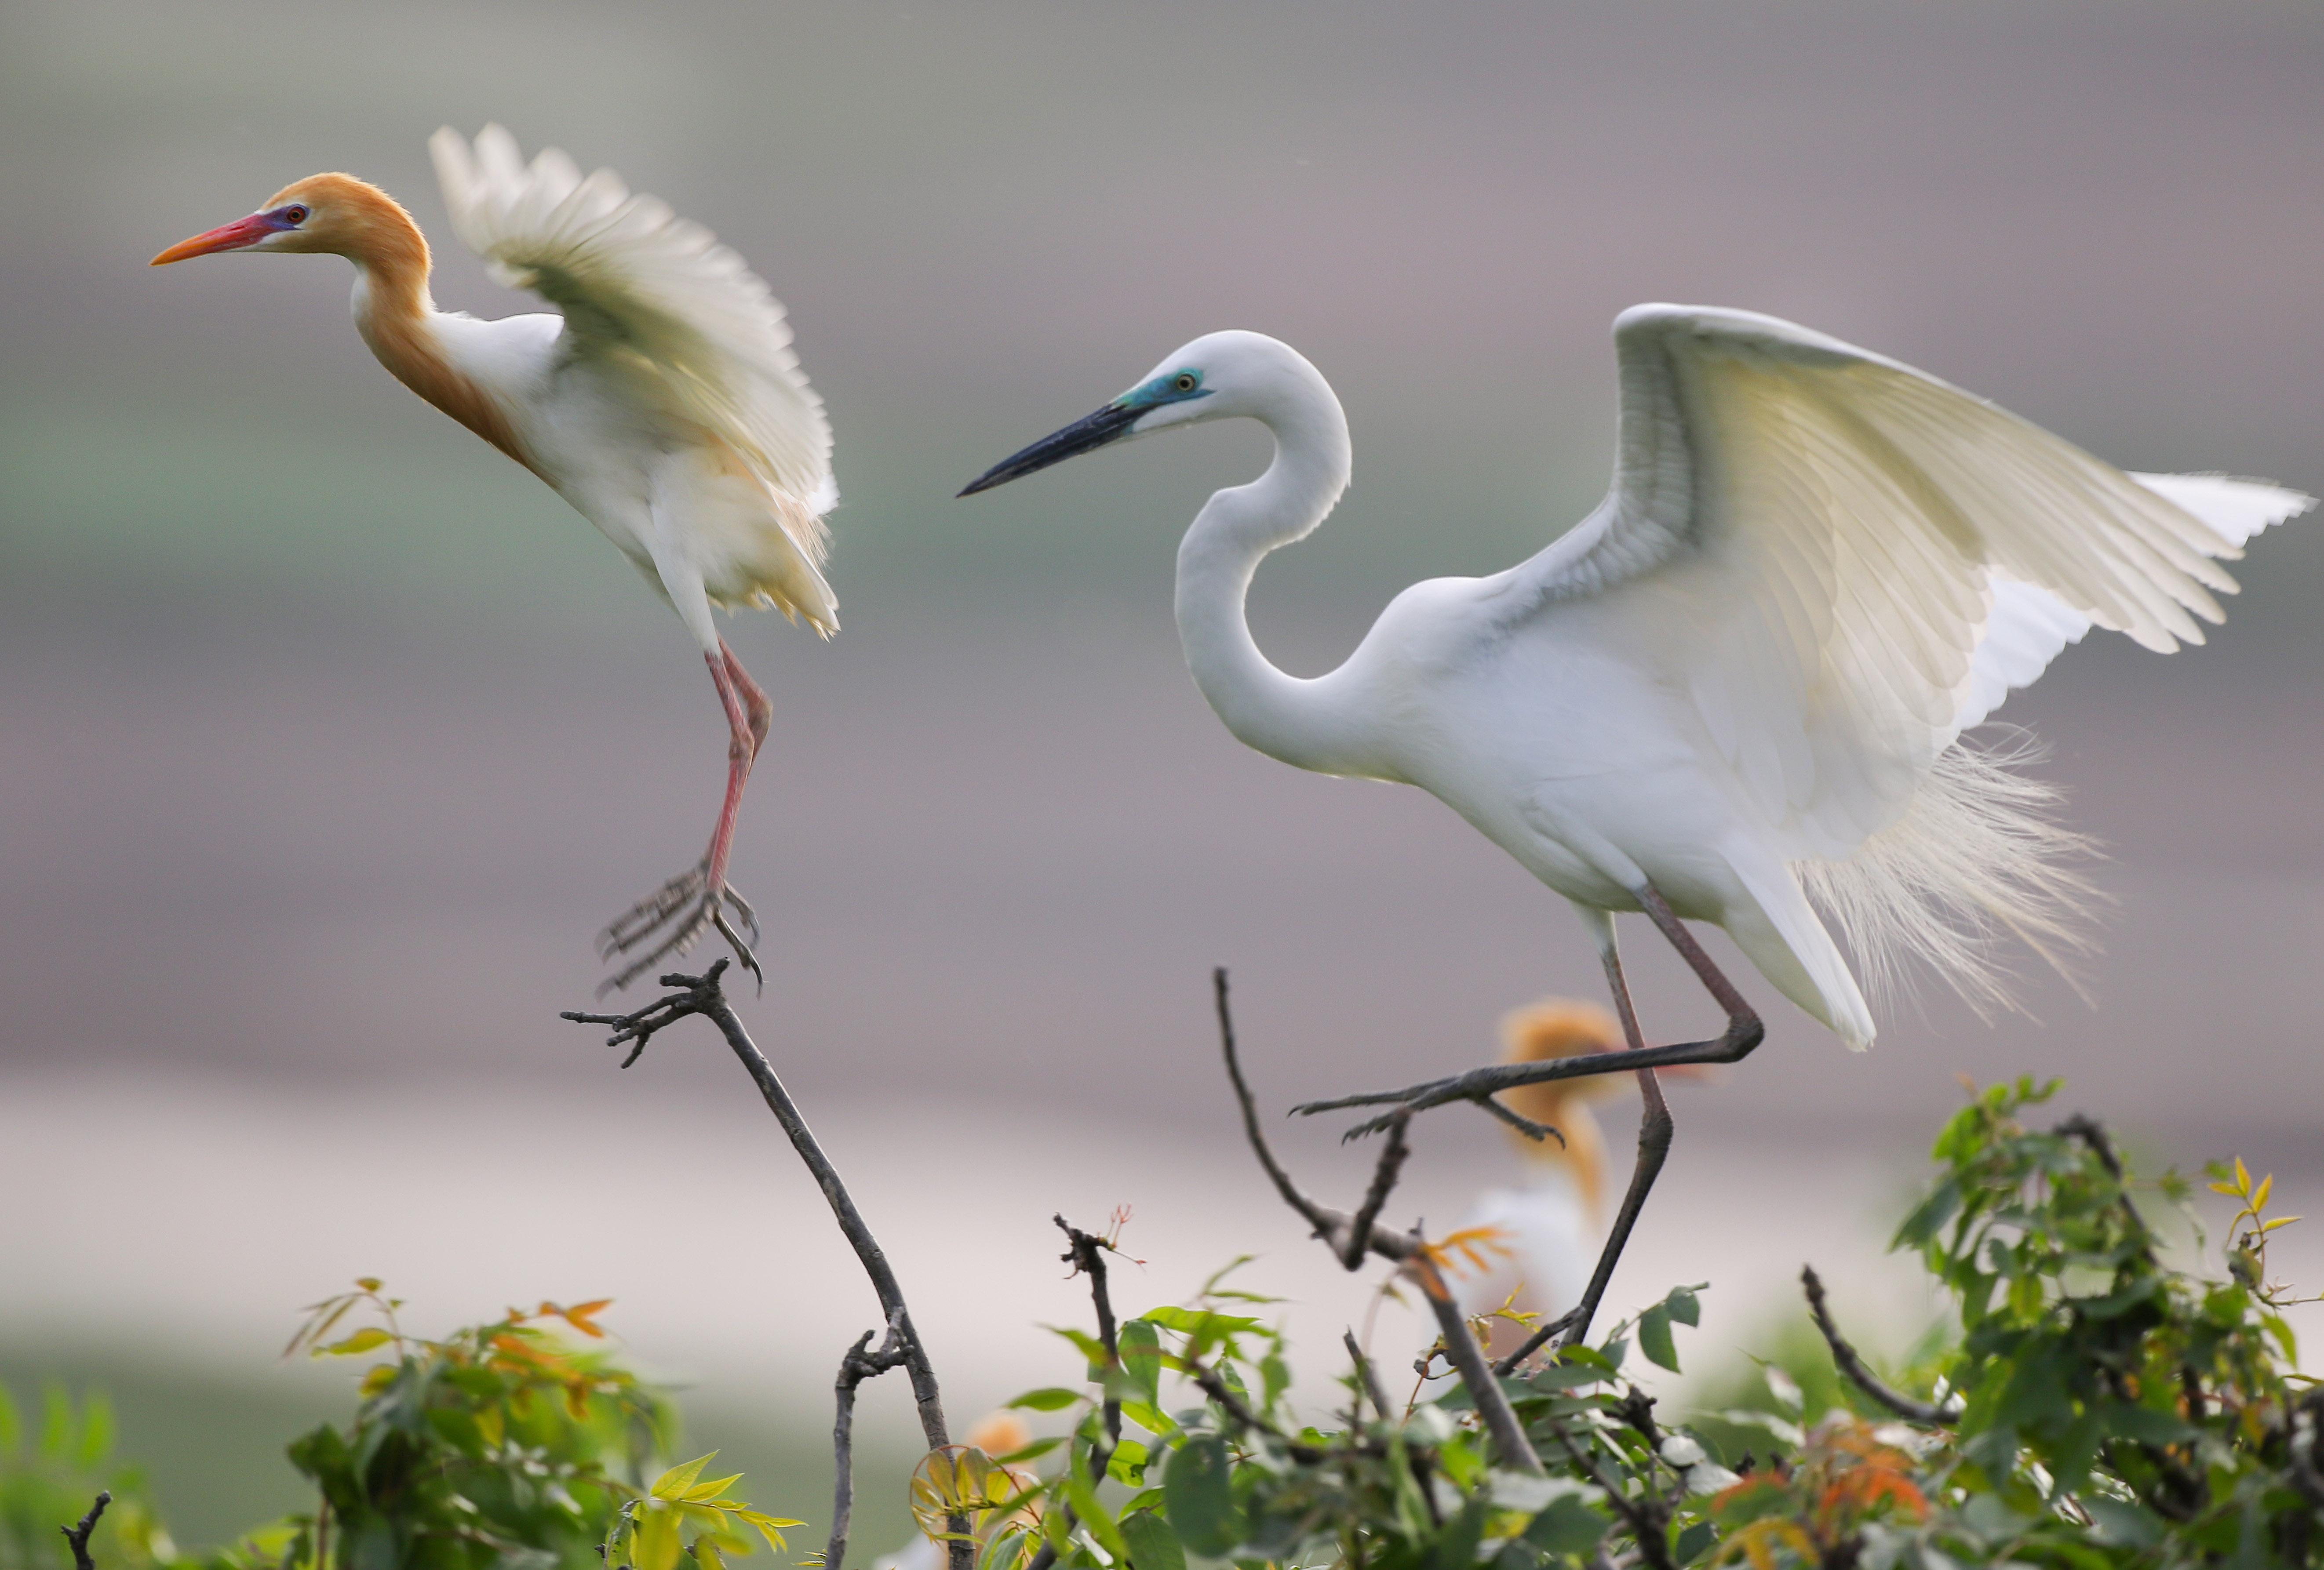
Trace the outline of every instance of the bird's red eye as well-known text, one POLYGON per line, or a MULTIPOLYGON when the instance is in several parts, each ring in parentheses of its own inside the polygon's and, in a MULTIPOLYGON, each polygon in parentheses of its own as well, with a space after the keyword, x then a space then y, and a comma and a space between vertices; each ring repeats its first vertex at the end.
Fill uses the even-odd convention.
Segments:
POLYGON ((309 209, 302 205, 292 205, 282 210, 281 216, 285 220, 293 225, 303 223, 309 216, 309 209))

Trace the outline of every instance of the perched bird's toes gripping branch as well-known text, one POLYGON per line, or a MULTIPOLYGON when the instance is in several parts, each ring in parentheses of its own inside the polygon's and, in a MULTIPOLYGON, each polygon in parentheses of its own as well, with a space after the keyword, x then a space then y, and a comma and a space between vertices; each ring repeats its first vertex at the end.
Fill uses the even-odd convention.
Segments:
POLYGON ((752 950, 761 934, 753 909, 730 885, 722 885, 716 895, 709 892, 707 862, 677 877, 608 926, 599 936, 599 956, 609 962, 659 937, 650 949, 632 959, 598 986, 599 997, 623 987, 668 957, 687 951, 708 932, 716 931, 726 940, 739 962, 764 985, 764 975, 752 950), (751 932, 751 941, 746 942, 727 918, 725 907, 731 905, 751 932))

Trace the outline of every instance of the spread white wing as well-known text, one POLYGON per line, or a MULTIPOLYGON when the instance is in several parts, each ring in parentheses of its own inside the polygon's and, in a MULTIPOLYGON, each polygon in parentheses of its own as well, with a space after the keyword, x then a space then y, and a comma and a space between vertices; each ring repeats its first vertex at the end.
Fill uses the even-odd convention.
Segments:
POLYGON ((652 197, 632 194, 614 172, 601 169, 585 178, 567 155, 549 148, 527 167, 511 133, 495 124, 481 131, 472 150, 453 129, 439 129, 429 144, 456 231, 503 283, 532 289, 560 309, 567 323, 559 351, 572 359, 617 360, 659 377, 671 412, 715 438, 778 497, 783 528, 811 564, 823 560, 828 538, 820 516, 836 502, 830 465, 831 434, 821 403, 800 372, 781 307, 735 252, 652 197))
POLYGON ((1795 829, 1812 855, 1841 857, 1897 815, 1943 748, 2091 625, 2117 630, 2158 651, 2197 641, 2235 583, 2219 565, 2255 529, 2306 510, 2312 499, 2271 486, 2203 476, 2128 476, 2004 409, 1909 367, 1773 317, 1720 309, 1644 305, 1616 322, 1621 397, 1616 481, 1601 507, 1549 548, 1492 582, 1494 619, 1505 627, 1581 600, 1618 601, 1642 651, 1694 702, 1711 738, 1775 823, 1795 829))

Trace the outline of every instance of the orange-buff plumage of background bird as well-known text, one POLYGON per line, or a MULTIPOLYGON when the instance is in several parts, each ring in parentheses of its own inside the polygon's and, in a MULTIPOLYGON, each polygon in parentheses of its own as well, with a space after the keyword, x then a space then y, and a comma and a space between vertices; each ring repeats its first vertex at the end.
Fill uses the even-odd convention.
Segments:
POLYGON ((725 881, 739 807, 750 770, 769 733, 772 706, 714 627, 710 607, 770 606, 827 636, 836 629, 835 601, 819 569, 828 548, 823 517, 835 503, 827 420, 798 366, 781 307, 734 252, 604 169, 585 177, 561 151, 546 149, 527 167, 509 133, 488 124, 471 146, 455 131, 439 130, 429 144, 454 227, 501 282, 534 290, 562 312, 485 320, 436 309, 429 292, 430 251, 416 222, 383 190, 344 173, 321 173, 283 188, 252 215, 189 238, 153 257, 155 266, 226 251, 318 252, 343 255, 356 267, 353 308, 357 330, 379 361, 404 384, 536 474, 612 539, 672 606, 703 652, 730 729, 728 785, 704 858, 611 923, 600 937, 618 987, 715 928, 755 972, 759 964, 727 912, 759 934, 752 908, 725 881))
MULTIPOLYGON (((1512 1128, 1508 1133, 1523 1161, 1524 1174, 1516 1184, 1485 1189, 1458 1223, 1458 1233, 1489 1227, 1492 1235, 1476 1253, 1489 1262, 1485 1268, 1456 1270, 1452 1283, 1455 1299, 1469 1316, 1487 1316, 1505 1308, 1549 1320, 1574 1308, 1582 1300, 1606 1238, 1607 1143, 1590 1105, 1615 1095, 1621 1081, 1605 1077, 1534 1082, 1503 1092, 1502 1102, 1522 1117, 1555 1130, 1557 1135, 1536 1139, 1512 1128)), ((1584 1001, 1553 996, 1510 1012, 1502 1019, 1500 1062, 1540 1061, 1620 1050, 1625 1042, 1620 1024, 1609 1009, 1584 1001)), ((1489 1351, 1503 1356, 1526 1337, 1514 1322, 1496 1320, 1489 1351)), ((1685 1064, 1658 1071, 1661 1080, 1705 1078, 1711 1070, 1685 1064)))

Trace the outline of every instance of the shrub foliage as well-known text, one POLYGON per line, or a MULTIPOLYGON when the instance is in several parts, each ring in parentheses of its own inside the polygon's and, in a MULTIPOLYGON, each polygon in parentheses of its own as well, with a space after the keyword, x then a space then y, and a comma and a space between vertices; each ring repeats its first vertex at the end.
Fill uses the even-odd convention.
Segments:
MULTIPOLYGON (((1260 1298, 1213 1279, 1195 1299, 1116 1322, 1100 1285, 1099 1336, 1069 1330, 1082 1376, 1013 1403, 1065 1429, 1005 1455, 955 1446, 929 1455, 909 1483, 915 1515, 932 1539, 969 1542, 983 1570, 1183 1570, 1205 1561, 1256 1570, 1345 1565, 1351 1570, 1957 1570, 1968 1565, 2089 1570, 2299 1570, 2324 1557, 2324 1486, 2315 1454, 2324 1392, 2298 1373, 2288 1294, 2267 1280, 2270 1184, 2236 1164, 2210 1175, 2238 1205, 2217 1279, 2174 1265, 2144 1207, 2185 1204, 2192 1188, 2174 1176, 2142 1185, 2088 1119, 2027 1125, 2056 1088, 2023 1081, 1975 1093, 1936 1141, 1936 1179, 1896 1233, 1950 1300, 1954 1325, 1886 1386, 1868 1371, 1801 1380, 1770 1363, 1736 1405, 1668 1423, 1625 1373, 1637 1360, 1676 1371, 1679 1328, 1698 1321, 1697 1288, 1680 1289, 1600 1341, 1539 1358, 1499 1381, 1535 1454, 1499 1455, 1465 1387, 1437 1361, 1399 1397, 1351 1343, 1335 1413, 1296 1409, 1286 1346, 1260 1298)), ((129 1476, 107 1468, 103 1413, 53 1399, 37 1444, 0 1401, 0 1570, 71 1564, 49 1520, 77 1516, 101 1477, 125 1496, 93 1544, 104 1570, 708 1570, 799 1523, 755 1511, 700 1459, 669 1467, 673 1409, 589 1342, 602 1304, 540 1306, 433 1342, 403 1334, 376 1281, 315 1307, 291 1350, 347 1358, 374 1354, 352 1419, 295 1439, 290 1456, 317 1487, 318 1507, 204 1556, 179 1555, 129 1476)), ((1463 1235, 1423 1253, 1437 1268, 1479 1240, 1463 1235)))

